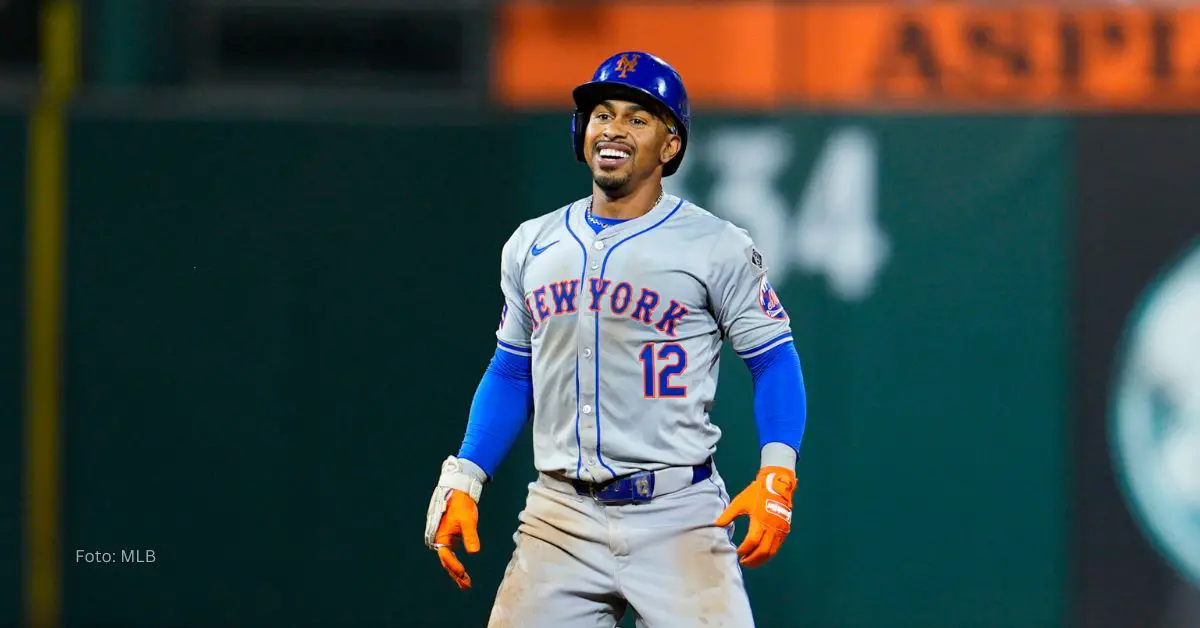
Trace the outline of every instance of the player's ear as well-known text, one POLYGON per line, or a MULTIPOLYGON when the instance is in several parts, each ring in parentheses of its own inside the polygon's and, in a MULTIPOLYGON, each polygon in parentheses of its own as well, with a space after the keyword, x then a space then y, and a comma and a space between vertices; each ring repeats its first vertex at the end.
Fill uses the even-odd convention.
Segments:
POLYGON ((668 164, 678 153, 683 144, 680 136, 668 130, 664 139, 660 153, 660 159, 662 164, 668 164))

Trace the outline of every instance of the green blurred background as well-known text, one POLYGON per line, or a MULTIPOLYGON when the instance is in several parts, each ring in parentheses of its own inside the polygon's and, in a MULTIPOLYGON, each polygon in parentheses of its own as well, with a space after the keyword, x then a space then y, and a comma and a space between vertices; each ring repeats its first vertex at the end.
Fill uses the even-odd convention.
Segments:
MULTIPOLYGON (((429 473, 460 440, 470 397, 491 351, 498 251, 514 225, 587 188, 587 173, 563 155, 563 116, 529 114, 486 125, 299 123, 80 119, 72 122, 71 197, 70 246, 67 342, 66 547, 111 548, 135 543, 158 552, 154 566, 67 567, 68 616, 132 625, 285 620, 286 625, 382 625, 404 618, 416 625, 482 625, 505 562, 532 461, 523 442, 487 490, 482 555, 471 561, 478 588, 448 608, 456 594, 420 542, 429 473), (518 152, 504 169, 489 159, 499 147, 518 152), (394 156, 420 152, 419 162, 394 156)), ((890 244, 869 295, 850 301, 830 292, 830 277, 778 263, 781 294, 789 302, 812 393, 796 530, 782 559, 749 578, 764 625, 869 625, 924 626, 1054 624, 1062 610, 1065 272, 1063 247, 1068 163, 1061 120, 1030 118, 843 118, 813 115, 747 119, 712 115, 696 135, 773 131, 795 154, 765 191, 783 200, 788 221, 831 137, 849 128, 872 139, 867 157, 878 163, 877 227, 890 244)), ((719 464, 733 486, 750 482, 758 464, 749 378, 729 354, 714 420, 726 429, 719 464)), ((692 164, 679 181, 701 205, 717 200, 722 173, 697 138, 692 164)))
MULTIPOLYGON (((493 350, 499 249, 516 225, 587 193, 589 177, 569 153, 567 110, 510 110, 487 102, 487 45, 472 38, 495 19, 486 3, 362 3, 339 25, 403 42, 419 55, 458 50, 450 69, 373 64, 369 53, 322 62, 318 20, 285 2, 230 9, 239 3, 99 0, 82 11, 82 79, 61 117, 66 131, 61 444, 61 624, 69 626, 484 626, 533 470, 527 433, 486 490, 482 506, 482 553, 467 560, 476 588, 459 593, 421 542, 426 504, 441 460, 459 446, 472 393, 493 350), (153 550, 153 563, 102 565, 76 561, 76 550, 111 552, 153 550), (307 54, 276 33, 309 32, 307 54)), ((751 111, 699 105, 685 167, 667 188, 747 228, 764 250, 793 322, 809 393, 809 426, 800 463, 795 529, 779 558, 746 576, 760 627, 1011 628, 1079 625, 1072 444, 1079 192, 1077 117, 1066 113, 860 112, 797 108, 751 111)), ((38 104, 36 2, 0 7, 11 33, 31 34, 26 44, 11 43, 13 86, 0 116, 0 235, 3 331, 0 395, 10 471, 3 530, 0 623, 36 626, 38 616, 24 602, 23 462, 24 316, 27 238, 29 111, 38 104)), ((717 462, 731 487, 751 481, 758 461, 749 375, 729 352, 712 418, 725 430, 717 462)))

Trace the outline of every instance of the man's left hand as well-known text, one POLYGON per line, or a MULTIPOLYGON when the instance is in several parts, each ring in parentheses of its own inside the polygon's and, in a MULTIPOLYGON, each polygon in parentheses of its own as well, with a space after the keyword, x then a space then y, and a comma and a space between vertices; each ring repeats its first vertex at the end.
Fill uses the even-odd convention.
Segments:
POLYGON ((761 566, 776 554, 790 530, 793 494, 796 483, 795 472, 789 468, 771 466, 761 468, 755 481, 735 498, 714 523, 722 528, 733 522, 738 516, 747 515, 750 519, 749 530, 737 550, 741 565, 751 568, 761 566))

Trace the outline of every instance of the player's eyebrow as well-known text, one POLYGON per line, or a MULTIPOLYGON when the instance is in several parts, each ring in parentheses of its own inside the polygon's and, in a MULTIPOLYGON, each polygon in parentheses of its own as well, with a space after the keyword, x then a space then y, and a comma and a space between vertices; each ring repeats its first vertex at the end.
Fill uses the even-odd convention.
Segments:
MULTIPOLYGON (((629 109, 631 113, 645 112, 647 113, 654 114, 650 110, 640 104, 631 102, 629 105, 629 109)), ((614 111, 618 108, 614 105, 614 101, 606 100, 599 103, 610 111, 614 111)))

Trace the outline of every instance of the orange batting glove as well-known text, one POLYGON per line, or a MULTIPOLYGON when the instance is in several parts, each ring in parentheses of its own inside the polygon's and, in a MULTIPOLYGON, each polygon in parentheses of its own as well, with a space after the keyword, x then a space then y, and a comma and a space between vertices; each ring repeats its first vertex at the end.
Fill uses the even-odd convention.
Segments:
POLYGON ((471 580, 462 563, 452 550, 456 536, 461 539, 464 547, 468 553, 473 554, 480 550, 480 543, 477 530, 478 518, 478 506, 468 495, 460 491, 451 489, 446 509, 435 535, 436 550, 442 566, 462 590, 470 588, 471 580))
POLYGON ((425 533, 425 544, 436 551, 442 566, 462 590, 470 588, 471 580, 462 563, 453 551, 455 538, 461 538, 465 550, 471 554, 480 552, 480 542, 477 530, 479 517, 477 502, 482 489, 481 483, 463 472, 459 461, 451 456, 443 465, 442 474, 429 504, 425 533))
POLYGON ((722 528, 732 523, 738 516, 748 515, 750 519, 749 530, 737 550, 741 564, 751 568, 759 567, 776 554, 790 530, 793 494, 796 483, 794 470, 784 467, 770 466, 761 468, 754 483, 742 491, 730 504, 714 523, 722 528))

